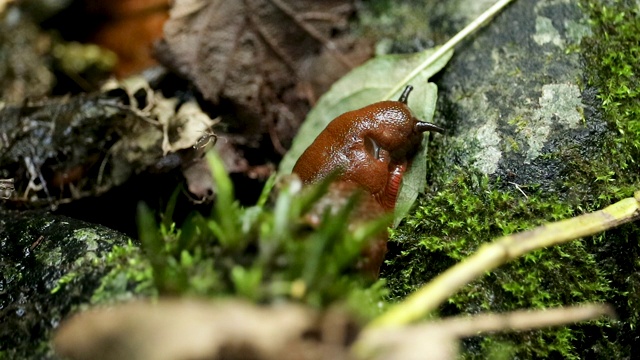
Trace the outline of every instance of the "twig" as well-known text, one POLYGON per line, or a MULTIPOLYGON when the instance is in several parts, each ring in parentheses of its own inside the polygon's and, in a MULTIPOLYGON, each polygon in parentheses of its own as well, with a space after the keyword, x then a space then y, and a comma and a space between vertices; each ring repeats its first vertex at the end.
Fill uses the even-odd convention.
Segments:
POLYGON ((612 307, 606 304, 587 304, 585 305, 579 305, 537 310, 520 310, 502 314, 489 313, 472 316, 459 316, 428 323, 429 326, 442 326, 448 328, 445 331, 451 332, 460 338, 478 335, 478 333, 513 331, 522 331, 554 326, 559 326, 594 319, 604 315, 615 317, 615 313, 612 307))
POLYGON ((459 339, 484 333, 491 332, 522 331, 569 324, 598 318, 604 315, 615 317, 614 310, 607 304, 582 304, 573 306, 536 310, 520 310, 502 314, 483 314, 471 316, 465 315, 427 322, 423 324, 398 328, 380 328, 370 329, 362 333, 352 349, 356 357, 370 359, 423 359, 425 354, 429 354, 429 358, 435 358, 437 353, 439 359, 457 359, 459 339))
POLYGON ((405 301, 394 306, 388 311, 371 322, 367 328, 373 328, 383 326, 400 326, 421 319, 437 307, 466 284, 505 263, 531 251, 567 242, 571 240, 595 234, 600 232, 640 218, 640 191, 636 191, 633 198, 626 198, 602 210, 561 221, 540 226, 533 229, 499 238, 493 242, 484 245, 473 255, 452 267, 409 296, 405 301))
POLYGON ((520 185, 514 182, 508 182, 513 185, 514 185, 515 188, 520 191, 525 198, 528 199, 528 198, 527 194, 523 191, 520 185))

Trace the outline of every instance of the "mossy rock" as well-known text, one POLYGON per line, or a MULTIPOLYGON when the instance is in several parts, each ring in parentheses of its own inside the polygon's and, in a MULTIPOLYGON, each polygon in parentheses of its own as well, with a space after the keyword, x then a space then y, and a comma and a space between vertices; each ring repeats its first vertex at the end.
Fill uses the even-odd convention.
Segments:
MULTIPOLYGON (((419 201, 414 213, 393 234, 383 276, 388 279, 394 299, 399 300, 494 238, 601 208, 630 195, 640 187, 640 115, 638 79, 640 72, 640 12, 635 1, 582 1, 516 1, 475 36, 459 46, 451 62, 435 80, 440 89, 437 122, 449 129, 445 137, 434 137, 428 161, 430 190, 419 201)), ((499 353, 520 358, 623 358, 640 345, 636 332, 640 299, 640 247, 638 243, 640 227, 637 221, 606 233, 529 254, 469 284, 440 308, 440 316, 468 313, 549 307, 590 302, 613 303, 620 318, 543 330, 466 339, 467 358, 480 358, 499 353)), ((477 15, 474 1, 462 0, 433 5, 433 12, 440 15, 424 31, 440 31, 450 35, 477 15)))
MULTIPOLYGON (((1 314, 0 333, 0 359, 42 359, 55 358, 48 341, 54 329, 67 314, 93 302, 94 292, 104 286, 104 278, 114 266, 111 255, 114 245, 127 246, 131 242, 126 236, 103 227, 57 215, 32 212, 4 212, 0 218, 0 277, 2 289, 0 293, 1 314)), ((120 297, 127 295, 126 289, 119 289, 120 297)), ((112 294, 111 299, 117 298, 112 294)))

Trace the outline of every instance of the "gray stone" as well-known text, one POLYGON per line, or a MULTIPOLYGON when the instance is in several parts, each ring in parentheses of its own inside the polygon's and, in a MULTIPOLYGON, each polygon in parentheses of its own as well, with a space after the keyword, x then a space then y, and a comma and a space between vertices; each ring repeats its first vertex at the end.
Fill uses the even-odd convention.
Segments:
POLYGON ((1 212, 0 217, 0 319, 0 356, 4 359, 40 359, 55 358, 48 345, 47 340, 62 318, 72 310, 89 303, 91 297, 100 284, 101 279, 109 269, 105 264, 106 256, 114 245, 125 245, 130 240, 125 236, 104 227, 60 216, 36 212, 1 212))
MULTIPOLYGON (((598 140, 606 129, 605 122, 592 110, 593 94, 581 91, 581 85, 584 77, 580 54, 570 48, 577 46, 582 37, 590 33, 586 17, 574 1, 515 1, 475 36, 459 46, 452 60, 437 80, 439 88, 439 122, 449 129, 449 135, 436 141, 444 141, 446 167, 474 168, 485 174, 502 178, 521 185, 535 184, 543 186, 551 191, 559 191, 563 184, 557 177, 561 173, 569 171, 562 152, 563 148, 581 146, 586 154, 598 151, 598 140)), ((478 15, 485 7, 476 6, 476 2, 460 0, 437 6, 466 10, 452 18, 453 24, 431 24, 432 29, 459 29, 478 15)))

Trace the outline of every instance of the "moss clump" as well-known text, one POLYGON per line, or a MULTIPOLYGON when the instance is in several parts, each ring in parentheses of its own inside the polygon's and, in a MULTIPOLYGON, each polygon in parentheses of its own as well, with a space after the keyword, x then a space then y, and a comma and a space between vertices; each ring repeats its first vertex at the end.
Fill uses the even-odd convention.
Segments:
MULTIPOLYGON (((526 197, 510 183, 501 179, 489 179, 466 169, 451 170, 437 154, 430 161, 433 192, 419 200, 415 214, 393 233, 389 259, 383 276, 387 278, 393 300, 398 300, 476 250, 481 244, 499 236, 531 228, 544 222, 562 219, 604 207, 640 189, 640 93, 638 77, 640 70, 640 11, 633 1, 583 1, 583 8, 591 18, 592 36, 582 39, 581 50, 587 66, 584 92, 598 92, 592 99, 582 99, 597 109, 593 116, 603 116, 610 130, 602 141, 601 152, 586 159, 579 148, 563 148, 558 150, 572 172, 558 175, 557 180, 567 192, 560 194, 550 194, 540 187, 525 187, 526 197)), ((632 348, 640 345, 633 335, 638 325, 640 304, 640 252, 638 244, 640 230, 638 224, 628 224, 614 231, 529 254, 498 269, 465 287, 440 308, 440 315, 548 307, 586 302, 608 302, 616 307, 621 321, 596 321, 583 324, 537 331, 474 338, 465 340, 468 358, 483 358, 500 347, 508 347, 514 357, 611 358, 628 357, 632 348)))
MULTIPOLYGON (((542 223, 572 216, 576 210, 556 199, 544 198, 544 191, 528 189, 528 199, 519 193, 496 190, 501 179, 491 182, 487 177, 459 174, 445 189, 420 200, 416 214, 393 233, 394 245, 402 249, 391 259, 386 274, 394 298, 401 298, 444 270, 474 252, 479 246, 495 237, 531 228, 542 223)), ((441 316, 461 313, 498 312, 527 308, 541 308, 579 303, 587 301, 604 302, 611 290, 607 276, 599 267, 597 255, 589 252, 588 240, 582 240, 528 254, 471 283, 450 299, 441 309, 441 316)), ((576 350, 574 340, 584 336, 585 327, 570 327, 510 335, 500 335, 468 341, 476 348, 475 355, 484 356, 486 350, 491 352, 495 341, 505 344, 511 340, 513 349, 519 356, 542 357, 560 354, 567 358, 580 358, 580 352, 576 350)))
POLYGON ((123 246, 114 246, 110 253, 106 254, 105 264, 110 270, 101 280, 99 287, 94 292, 90 301, 92 305, 115 302, 142 296, 149 297, 153 297, 157 296, 157 290, 153 285, 152 269, 148 260, 141 250, 139 246, 135 245, 131 241, 123 246))
POLYGON ((583 52, 588 71, 588 84, 598 89, 598 95, 605 117, 611 126, 617 130, 608 140, 607 153, 603 160, 608 167, 608 171, 601 173, 598 181, 612 183, 616 188, 640 184, 640 104, 638 100, 640 96, 640 11, 636 1, 600 0, 598 1, 583 1, 583 8, 590 14, 593 36, 583 39, 583 52))
POLYGON ((581 8, 589 15, 592 35, 581 40, 581 51, 586 68, 582 102, 598 110, 591 116, 602 117, 608 125, 609 130, 601 140, 602 152, 585 158, 584 150, 578 147, 562 149, 562 157, 570 163, 571 172, 563 174, 564 184, 570 201, 581 204, 585 210, 594 210, 605 206, 621 198, 629 196, 640 186, 640 104, 637 100, 640 95, 639 77, 640 71, 640 11, 634 1, 602 0, 598 1, 582 1, 581 8))

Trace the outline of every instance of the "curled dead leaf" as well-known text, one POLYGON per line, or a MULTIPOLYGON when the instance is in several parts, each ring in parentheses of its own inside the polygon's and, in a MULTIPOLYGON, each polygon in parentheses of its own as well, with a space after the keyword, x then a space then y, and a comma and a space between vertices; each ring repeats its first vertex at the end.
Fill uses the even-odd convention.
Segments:
POLYGON ((353 11, 353 2, 341 0, 321 1, 290 1, 276 0, 228 1, 176 0, 170 14, 170 19, 165 25, 163 42, 158 53, 161 60, 194 82, 205 98, 216 101, 221 95, 243 105, 256 106, 261 94, 268 88, 278 91, 278 87, 291 84, 291 77, 298 75, 305 61, 317 54, 322 47, 329 49, 345 63, 349 63, 338 51, 337 46, 330 38, 332 32, 345 29, 347 16, 353 11))
POLYGON ((332 82, 369 56, 370 52, 354 45, 353 41, 340 37, 347 29, 347 20, 355 8, 352 0, 309 1, 273 0, 228 1, 176 0, 164 28, 164 38, 156 48, 156 55, 162 63, 193 82, 205 99, 231 107, 223 120, 233 124, 233 132, 256 138, 259 143, 264 135, 269 136, 277 153, 283 154, 304 116, 319 93, 324 92, 332 82))

